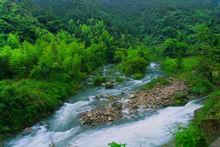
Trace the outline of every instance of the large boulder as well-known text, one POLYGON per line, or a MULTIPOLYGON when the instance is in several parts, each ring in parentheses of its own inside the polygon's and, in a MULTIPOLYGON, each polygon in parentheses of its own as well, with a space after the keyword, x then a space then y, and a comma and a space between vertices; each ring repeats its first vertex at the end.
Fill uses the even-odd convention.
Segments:
POLYGON ((210 147, 219 147, 220 145, 220 137, 218 138, 214 141, 214 142, 210 144, 210 147))
POLYGON ((32 133, 33 129, 29 127, 27 127, 27 129, 26 127, 22 133, 22 135, 27 135, 31 133, 32 133))

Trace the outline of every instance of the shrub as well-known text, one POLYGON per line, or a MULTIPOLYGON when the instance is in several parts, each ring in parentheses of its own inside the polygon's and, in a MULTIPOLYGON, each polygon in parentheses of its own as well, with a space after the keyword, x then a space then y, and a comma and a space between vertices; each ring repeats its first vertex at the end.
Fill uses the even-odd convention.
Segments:
POLYGON ((126 147, 126 144, 119 144, 115 142, 111 142, 113 143, 109 143, 108 146, 111 147, 126 147))
POLYGON ((120 83, 124 81, 124 78, 122 77, 116 77, 116 82, 120 83))
POLYGON ((175 59, 168 58, 166 59, 161 63, 161 67, 163 70, 164 71, 169 74, 172 74, 177 72, 178 67, 177 60, 175 59))
POLYGON ((189 76, 187 80, 189 84, 190 86, 191 84, 191 91, 193 94, 202 95, 203 95, 213 90, 213 84, 209 81, 198 76, 189 75, 190 77, 189 76))
POLYGON ((134 79, 140 79, 144 77, 144 73, 135 73, 133 76, 134 79))
POLYGON ((127 75, 133 75, 139 73, 144 73, 146 69, 146 66, 150 63, 147 60, 141 57, 136 57, 129 59, 125 61, 121 64, 121 68, 124 74, 125 73, 127 75))
POLYGON ((106 82, 106 77, 102 76, 99 76, 95 77, 95 78, 93 82, 93 85, 96 86, 100 86, 101 84, 106 82))
POLYGON ((183 128, 179 130, 180 131, 176 133, 176 138, 175 138, 176 140, 175 141, 176 147, 205 147, 207 146, 202 132, 201 132, 200 128, 193 125, 191 125, 187 128, 183 128))
POLYGON ((197 116, 198 116, 197 119, 198 122, 204 119, 215 118, 220 119, 220 99, 219 101, 220 94, 220 90, 218 90, 214 92, 209 95, 208 98, 205 103, 203 108, 200 111, 197 116))
POLYGON ((56 107, 60 105, 61 103, 71 92, 70 86, 66 84, 62 83, 49 83, 31 80, 21 80, 17 81, 9 80, 0 81, 0 133, 17 132, 25 126, 33 124, 32 123, 37 121, 43 117, 45 117, 53 111, 54 111, 56 107))
POLYGON ((199 61, 197 61, 199 60, 195 57, 191 58, 185 58, 181 61, 183 61, 182 66, 182 71, 184 72, 188 72, 189 70, 189 72, 194 70, 199 61))

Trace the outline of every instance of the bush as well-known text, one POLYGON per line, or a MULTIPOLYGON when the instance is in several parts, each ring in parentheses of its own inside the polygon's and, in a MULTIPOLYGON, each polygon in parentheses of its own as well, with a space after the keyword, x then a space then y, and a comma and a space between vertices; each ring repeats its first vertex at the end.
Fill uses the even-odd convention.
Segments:
POLYGON ((122 77, 116 77, 115 81, 116 79, 116 82, 120 83, 124 81, 124 78, 122 77))
POLYGON ((0 133, 13 133, 18 131, 26 126, 32 125, 32 123, 37 121, 43 117, 47 116, 58 107, 65 98, 69 95, 71 91, 70 86, 62 83, 49 83, 31 80, 23 80, 17 81, 9 80, 0 81, 0 133))
POLYGON ((141 79, 145 76, 144 73, 135 73, 133 76, 134 79, 141 79))
POLYGON ((108 146, 111 147, 126 147, 126 144, 119 144, 115 142, 111 142, 113 143, 109 143, 108 146))
POLYGON ((93 82, 93 85, 96 86, 100 86, 101 84, 106 82, 106 77, 102 76, 99 76, 95 77, 95 78, 93 82))
POLYGON ((145 59, 141 57, 136 57, 129 59, 121 63, 123 64, 120 65, 123 72, 124 73, 127 75, 129 75, 140 74, 140 73, 144 74, 146 69, 147 65, 149 65, 149 62, 145 59))
POLYGON ((175 59, 168 58, 166 59, 161 63, 161 67, 163 70, 164 71, 168 74, 173 74, 177 72, 178 68, 177 60, 175 59))
POLYGON ((202 95, 207 94, 207 93, 212 91, 213 89, 213 84, 209 81, 201 77, 197 76, 189 75, 187 81, 190 86, 191 84, 191 93, 198 95, 202 95))
POLYGON ((183 128, 179 130, 180 131, 176 133, 176 136, 175 141, 176 147, 205 147, 207 146, 202 132, 201 132, 200 128, 192 125, 191 125, 187 128, 183 128))
POLYGON ((199 122, 204 119, 215 118, 220 119, 220 99, 219 101, 220 95, 220 90, 218 90, 214 92, 209 95, 208 98, 205 103, 203 108, 200 111, 197 116, 198 116, 197 118, 197 122, 199 122))
POLYGON ((194 70, 195 70, 195 68, 199 61, 197 61, 199 60, 195 57, 191 58, 185 58, 181 61, 183 61, 182 66, 182 71, 185 72, 190 72, 194 70))

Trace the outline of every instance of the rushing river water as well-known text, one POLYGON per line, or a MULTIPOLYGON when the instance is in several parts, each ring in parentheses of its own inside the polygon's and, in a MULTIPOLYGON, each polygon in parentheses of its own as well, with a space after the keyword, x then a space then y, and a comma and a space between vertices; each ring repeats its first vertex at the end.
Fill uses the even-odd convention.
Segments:
POLYGON ((193 118, 194 111, 203 106, 199 100, 195 100, 190 102, 184 106, 178 107, 167 107, 151 114, 141 115, 135 118, 118 121, 110 125, 95 127, 89 127, 81 126, 79 120, 79 113, 92 109, 99 104, 94 98, 94 96, 103 95, 114 95, 118 96, 122 93, 130 93, 135 92, 138 88, 156 78, 161 76, 161 72, 156 64, 152 63, 148 70, 147 75, 141 80, 137 80, 129 79, 116 86, 112 89, 107 89, 100 87, 87 90, 80 94, 72 98, 61 107, 54 115, 32 127, 33 130, 31 134, 24 135, 22 133, 13 138, 7 140, 5 144, 6 147, 72 147, 107 147, 109 142, 110 143, 114 141, 121 143, 126 143, 128 147, 152 147, 159 146, 171 140, 173 132, 177 129, 180 124, 185 125, 193 118))

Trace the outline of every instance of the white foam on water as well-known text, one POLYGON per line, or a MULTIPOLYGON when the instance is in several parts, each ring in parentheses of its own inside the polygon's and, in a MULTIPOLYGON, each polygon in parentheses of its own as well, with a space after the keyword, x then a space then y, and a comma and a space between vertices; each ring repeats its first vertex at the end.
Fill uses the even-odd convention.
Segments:
POLYGON ((18 147, 49 147, 62 141, 71 136, 78 130, 78 128, 74 128, 63 132, 57 132, 51 131, 51 132, 47 130, 46 126, 39 126, 39 130, 36 133, 28 135, 27 136, 16 139, 8 144, 9 146, 18 147))
POLYGON ((81 134, 73 140, 71 144, 77 143, 81 147, 87 147, 85 146, 94 147, 105 147, 110 143, 114 141, 121 143, 126 143, 128 147, 134 147, 138 146, 151 147, 162 145, 172 139, 172 134, 178 127, 180 123, 186 125, 193 117, 194 111, 203 106, 192 101, 183 107, 169 107, 161 110, 156 114, 150 117, 146 117, 145 119, 139 121, 112 127, 99 130, 92 131, 81 134))
POLYGON ((75 103, 65 103, 61 109, 56 112, 55 117, 52 121, 53 127, 53 128, 57 127, 56 128, 62 127, 69 123, 71 121, 79 114, 84 111, 88 110, 90 108, 89 105, 90 101, 79 101, 75 103))

